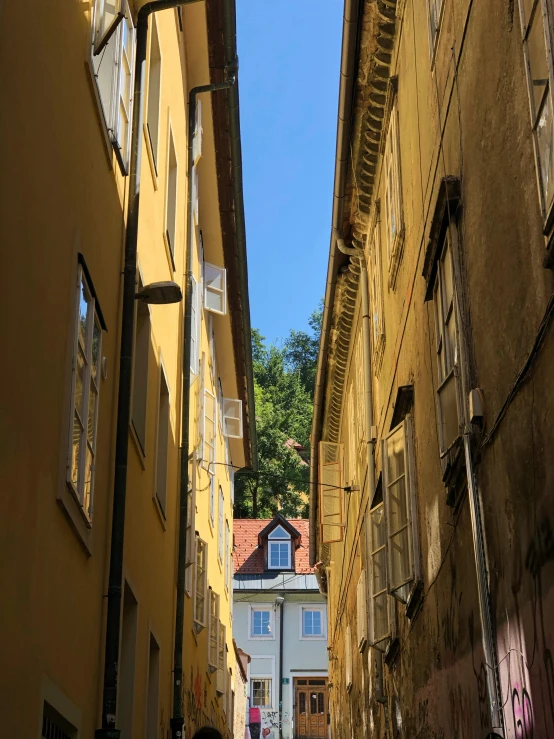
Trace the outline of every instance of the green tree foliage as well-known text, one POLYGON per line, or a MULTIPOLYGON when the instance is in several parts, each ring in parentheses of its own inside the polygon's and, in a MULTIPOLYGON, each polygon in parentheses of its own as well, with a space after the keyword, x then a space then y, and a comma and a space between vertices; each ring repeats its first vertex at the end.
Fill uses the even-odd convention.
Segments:
POLYGON ((252 349, 253 355, 259 470, 257 474, 238 474, 235 480, 235 517, 248 518, 270 518, 279 511, 287 517, 308 516, 306 501, 309 487, 309 461, 307 457, 311 427, 314 390, 322 312, 322 306, 311 315, 309 332, 291 330, 282 347, 266 346, 264 338, 257 329, 252 329, 252 349), (290 443, 290 439, 306 448, 301 457, 290 443))

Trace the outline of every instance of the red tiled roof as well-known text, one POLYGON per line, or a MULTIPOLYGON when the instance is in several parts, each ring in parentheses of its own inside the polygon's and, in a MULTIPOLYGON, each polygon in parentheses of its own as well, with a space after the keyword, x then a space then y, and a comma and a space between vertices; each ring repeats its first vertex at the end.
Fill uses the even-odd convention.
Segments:
MULTIPOLYGON (((258 534, 274 519, 234 519, 234 549, 233 558, 235 574, 264 574, 263 548, 258 547, 258 534)), ((315 570, 309 566, 309 519, 286 519, 301 534, 301 545, 295 551, 295 573, 300 574, 312 574, 315 570)))

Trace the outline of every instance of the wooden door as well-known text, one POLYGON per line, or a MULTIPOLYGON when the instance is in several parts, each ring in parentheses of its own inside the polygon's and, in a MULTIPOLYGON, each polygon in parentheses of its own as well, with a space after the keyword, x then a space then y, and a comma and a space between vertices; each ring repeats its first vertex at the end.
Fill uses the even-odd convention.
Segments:
POLYGON ((294 686, 295 700, 294 714, 295 718, 295 739, 316 739, 325 738, 327 734, 328 696, 327 678, 296 678, 294 686))

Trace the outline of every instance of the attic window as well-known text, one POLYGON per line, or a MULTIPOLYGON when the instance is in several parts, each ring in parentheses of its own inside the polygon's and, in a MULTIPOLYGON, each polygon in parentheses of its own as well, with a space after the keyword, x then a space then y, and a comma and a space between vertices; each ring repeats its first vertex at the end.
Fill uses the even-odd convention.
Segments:
POLYGON ((282 526, 277 526, 268 536, 268 569, 291 569, 291 537, 282 526))

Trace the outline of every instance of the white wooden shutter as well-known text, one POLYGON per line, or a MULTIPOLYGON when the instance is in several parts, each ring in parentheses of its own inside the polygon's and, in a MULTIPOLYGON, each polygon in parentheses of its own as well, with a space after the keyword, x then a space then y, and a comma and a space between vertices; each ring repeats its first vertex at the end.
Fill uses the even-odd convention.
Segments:
POLYGON ((185 591, 188 596, 192 597, 193 577, 195 558, 195 524, 196 502, 196 471, 196 451, 194 451, 189 466, 189 488, 187 508, 187 527, 186 560, 185 591))
POLYGON ((195 277, 192 274, 191 279, 191 345, 190 368, 192 374, 197 375, 199 368, 199 330, 198 287, 195 277))
POLYGON ((202 126, 202 104, 200 99, 197 99, 196 104, 196 113, 195 128, 193 142, 193 164, 196 166, 202 154, 202 135, 203 131, 202 126))
POLYGON ((96 57, 101 52, 115 32, 124 15, 121 6, 121 0, 96 0, 95 7, 94 40, 94 47, 93 52, 96 57))
POLYGON ((237 399, 223 398, 222 400, 223 412, 223 432, 226 437, 242 439, 243 437, 243 426, 242 405, 242 401, 237 399))
POLYGON ((223 315, 227 313, 226 304, 226 271, 225 269, 206 262, 204 266, 205 292, 205 308, 210 311, 223 315))
POLYGON ((357 586, 357 638, 359 651, 363 651, 367 642, 367 612, 366 589, 366 571, 362 569, 357 586))
POLYGON ((225 627, 220 621, 219 626, 218 660, 217 678, 216 683, 216 692, 223 696, 225 689, 226 656, 225 627))
POLYGON ((198 224, 199 220, 199 203, 198 180, 198 174, 197 170, 195 166, 193 166, 191 175, 192 179, 190 185, 192 189, 191 195, 192 205, 192 210, 195 224, 198 224))

